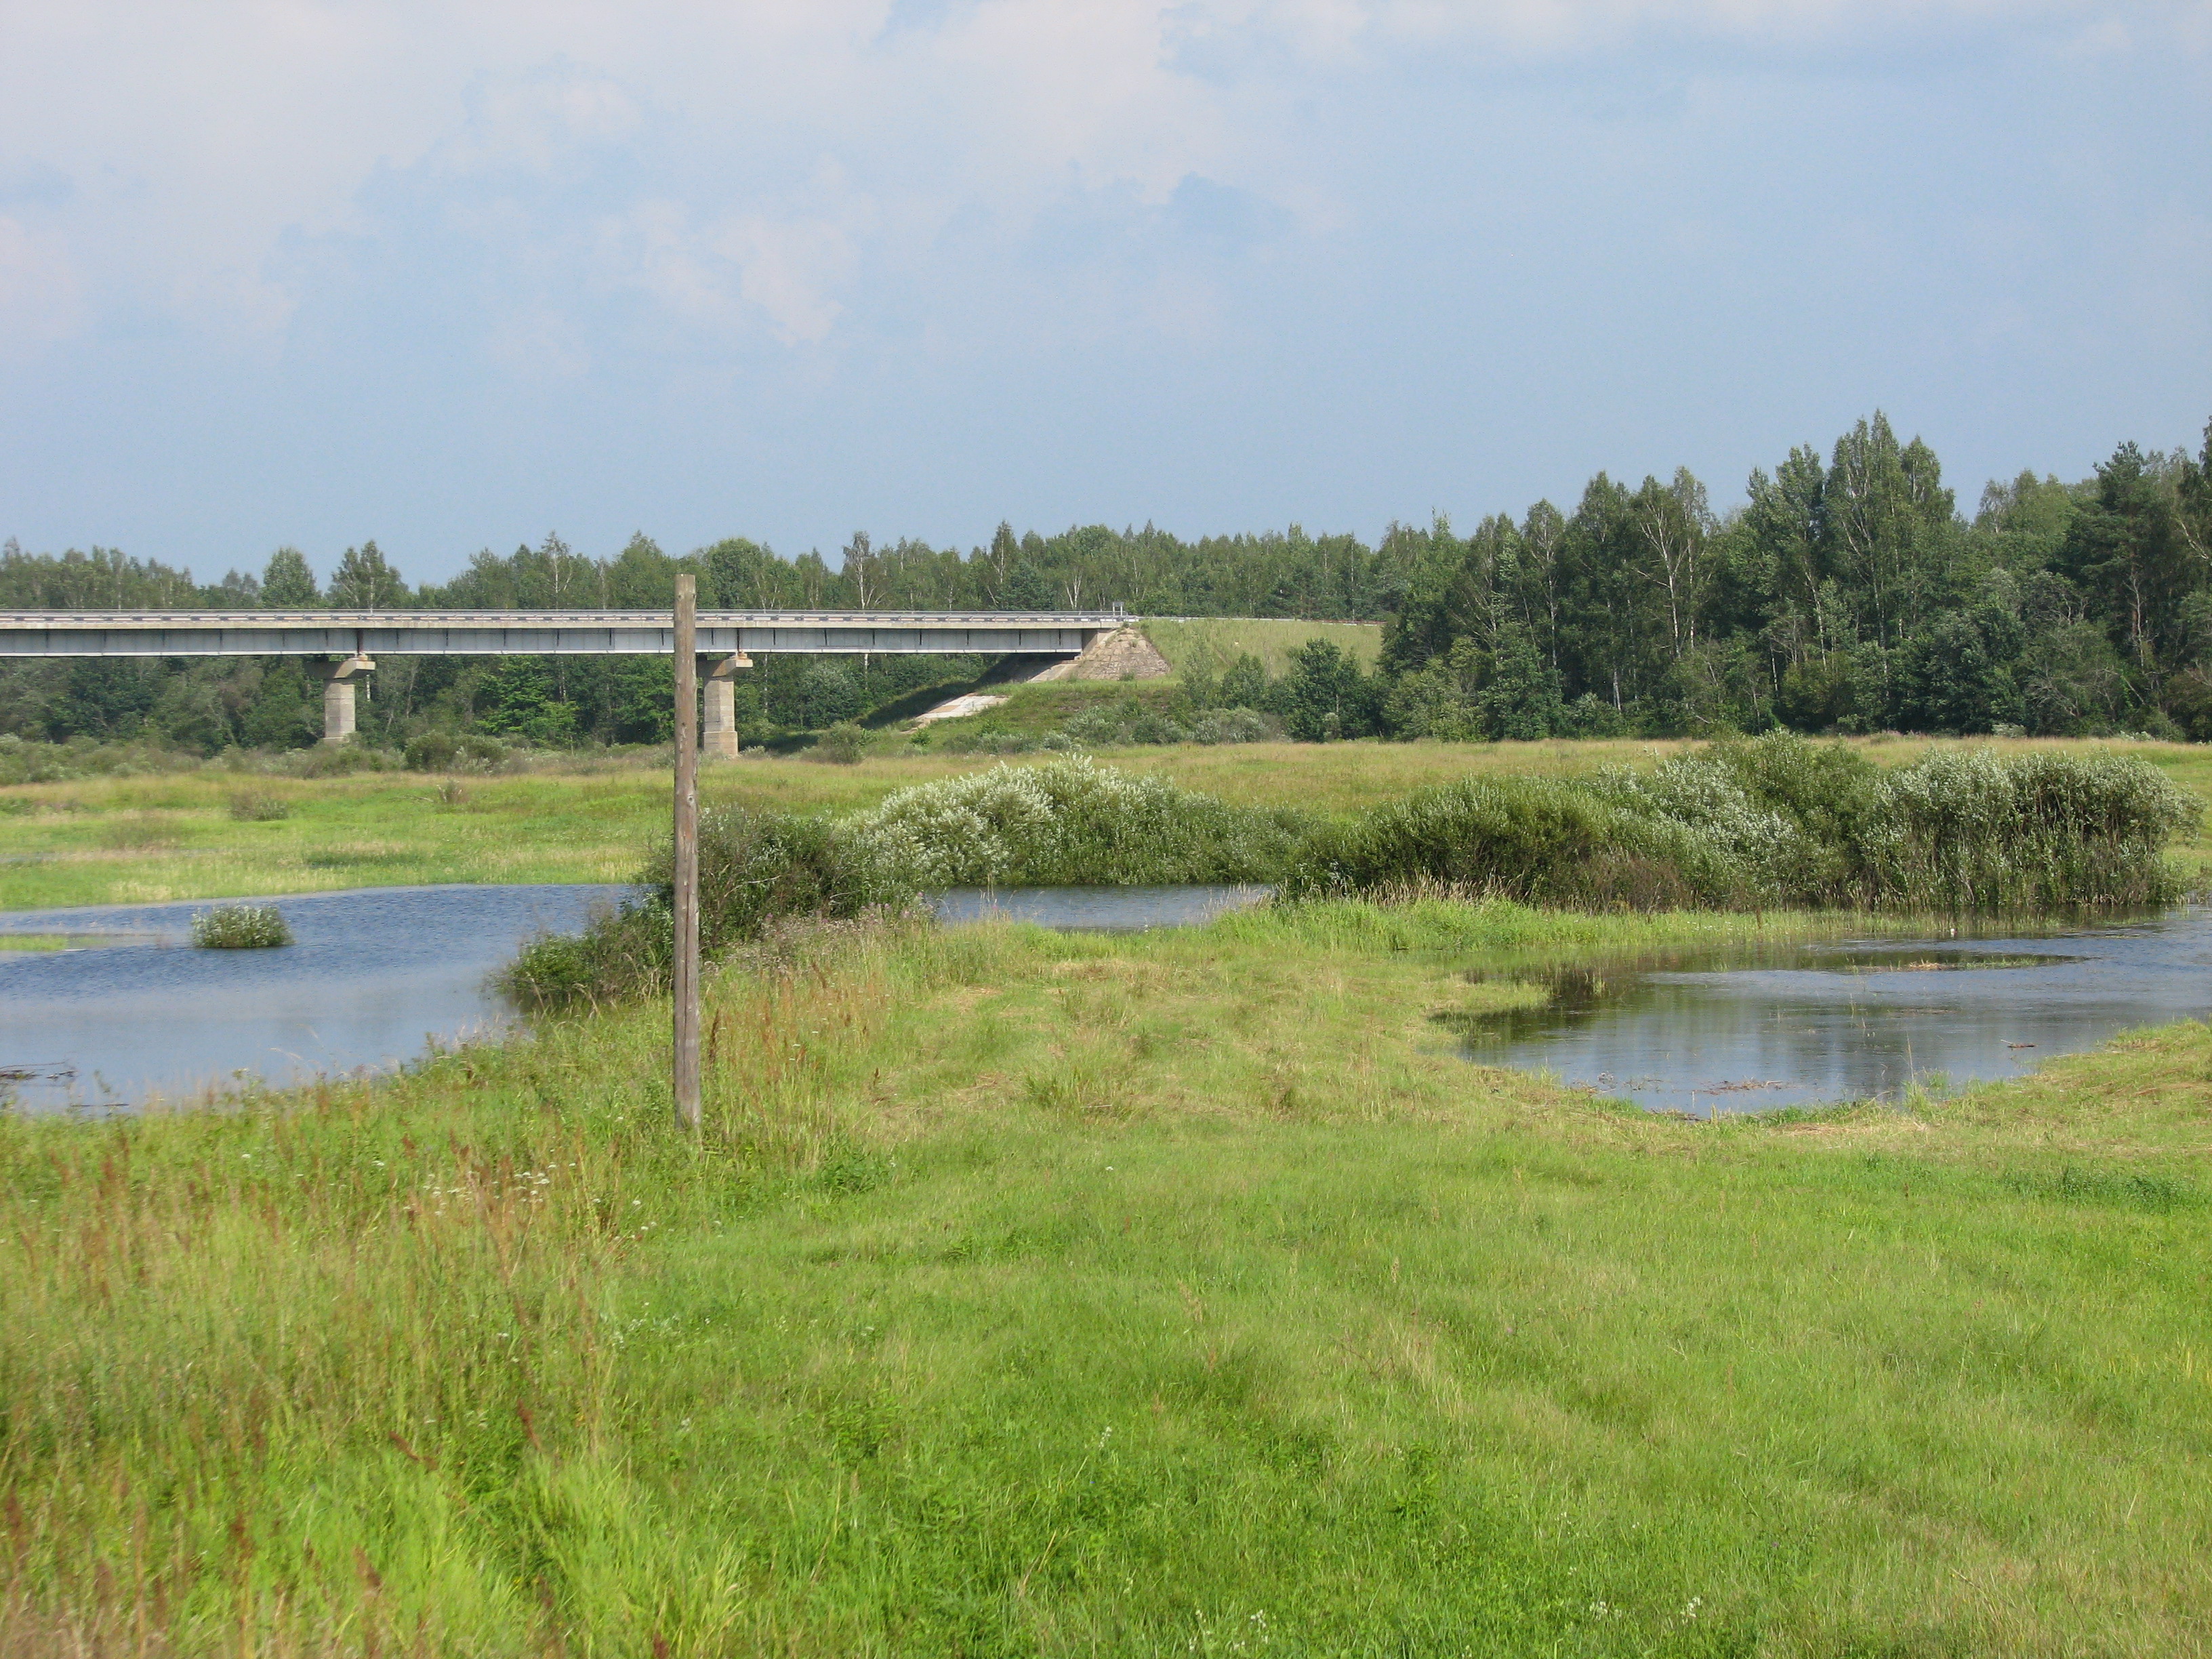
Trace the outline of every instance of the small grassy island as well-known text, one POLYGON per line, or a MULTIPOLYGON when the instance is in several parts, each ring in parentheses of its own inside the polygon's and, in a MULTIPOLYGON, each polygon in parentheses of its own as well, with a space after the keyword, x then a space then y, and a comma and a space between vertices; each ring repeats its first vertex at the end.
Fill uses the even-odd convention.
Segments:
MULTIPOLYGON (((2203 883, 2201 751, 2154 744, 1820 744, 1778 738, 1719 744, 1234 744, 1007 765, 948 755, 734 761, 707 774, 707 1133, 676 1131, 667 1090, 666 911, 653 896, 522 954, 511 982, 538 1011, 528 1040, 437 1054, 404 1075, 243 1099, 232 1109, 67 1122, 0 1116, 0 1651, 86 1653, 1698 1655, 2189 1654, 2212 1628, 2212 1033, 2197 1023, 2137 1033, 2014 1083, 1827 1110, 1685 1121, 1468 1061, 1453 1032, 1540 994, 1493 967, 1632 961, 1680 946, 1925 928, 1930 915, 2106 913, 2173 902, 2203 883), (1194 928, 1119 937, 932 925, 909 902, 933 887, 1073 882, 1273 882, 1279 902, 1194 928)), ((618 878, 648 861, 666 775, 640 769, 564 777, 268 779, 245 809, 220 775, 24 785, 6 793, 40 861, 6 871, 14 906, 424 880, 618 878)))

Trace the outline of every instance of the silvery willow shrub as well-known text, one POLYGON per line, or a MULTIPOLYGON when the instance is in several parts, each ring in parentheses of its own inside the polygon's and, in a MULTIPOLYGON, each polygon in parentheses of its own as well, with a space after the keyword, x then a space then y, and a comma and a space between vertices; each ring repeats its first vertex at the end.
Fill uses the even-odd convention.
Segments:
POLYGON ((1725 762, 1708 755, 1671 757, 1644 774, 1609 768, 1589 784, 1592 793, 1638 817, 1672 825, 1683 836, 1676 854, 1691 863, 1690 884, 1701 892, 1726 895, 1739 906, 1787 902, 1818 884, 1827 862, 1799 823, 1755 799, 1725 762))
POLYGON ((854 834, 925 890, 967 885, 1141 884, 1273 880, 1290 862, 1308 825, 1298 813, 1237 806, 1155 779, 1139 778, 1077 757, 1048 764, 993 769, 896 791, 854 825, 854 834))

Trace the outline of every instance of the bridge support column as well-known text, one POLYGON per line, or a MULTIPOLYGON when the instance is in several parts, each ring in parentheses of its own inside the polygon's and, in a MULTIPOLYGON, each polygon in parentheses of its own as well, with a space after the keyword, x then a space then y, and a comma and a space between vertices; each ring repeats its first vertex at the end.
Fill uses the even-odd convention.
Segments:
POLYGON ((734 705, 734 672, 752 666, 750 658, 739 651, 717 665, 708 672, 704 684, 704 723, 702 739, 702 753, 733 758, 740 752, 734 705))
POLYGON ((324 743, 334 744, 349 742, 356 732, 356 682, 353 677, 356 673, 374 669, 375 664, 365 656, 356 654, 337 660, 311 665, 312 669, 324 678, 324 743))

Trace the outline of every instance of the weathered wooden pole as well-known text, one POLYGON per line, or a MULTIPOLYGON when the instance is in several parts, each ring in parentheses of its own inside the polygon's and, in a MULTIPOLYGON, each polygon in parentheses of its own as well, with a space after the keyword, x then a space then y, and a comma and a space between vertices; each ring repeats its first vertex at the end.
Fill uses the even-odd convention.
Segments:
POLYGON ((696 648, 696 577, 684 574, 677 576, 674 618, 675 694, 674 836, 673 1096, 676 1115, 680 1127, 696 1132, 702 1122, 700 1051, 699 860, 697 793, 697 665, 696 648))

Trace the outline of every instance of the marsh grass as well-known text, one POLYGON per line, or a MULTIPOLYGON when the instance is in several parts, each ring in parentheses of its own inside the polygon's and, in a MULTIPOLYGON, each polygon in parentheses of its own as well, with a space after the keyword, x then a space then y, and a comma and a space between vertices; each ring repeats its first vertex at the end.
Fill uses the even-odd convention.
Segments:
POLYGON ((278 908, 275 905, 232 904, 217 906, 194 914, 190 926, 193 945, 204 949, 256 949, 282 947, 293 943, 292 933, 278 908))
POLYGON ((1795 919, 1599 915, 1427 902, 1396 912, 1346 902, 1224 918, 1208 929, 1113 939, 864 921, 771 927, 708 985, 708 1133, 693 1143, 668 1127, 665 1001, 544 1024, 531 1042, 437 1056, 406 1077, 245 1099, 233 1111, 74 1123, 0 1118, 0 1651, 520 1654, 926 1653, 2191 1653, 2212 1623, 2201 1301, 2208 1255, 2202 1193, 2212 1032, 2183 1025, 1904 1115, 1870 1108, 1708 1124, 1661 1121, 1459 1060, 1427 1013, 1489 994, 1463 970, 1503 955, 1788 937, 1795 919))

